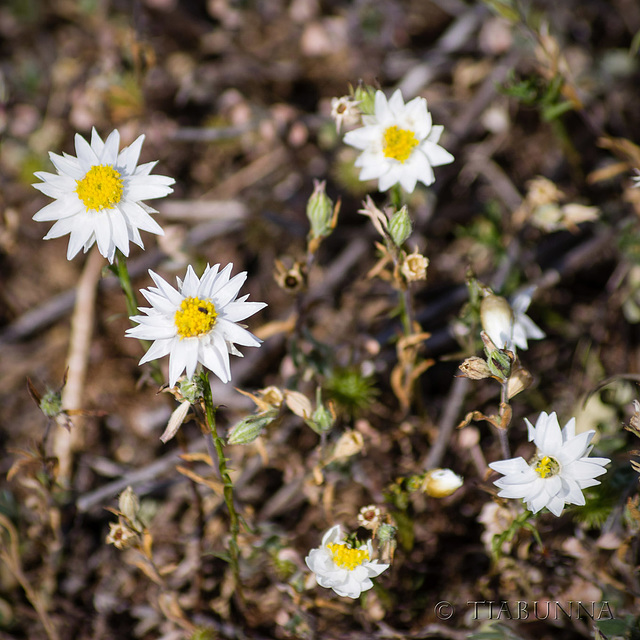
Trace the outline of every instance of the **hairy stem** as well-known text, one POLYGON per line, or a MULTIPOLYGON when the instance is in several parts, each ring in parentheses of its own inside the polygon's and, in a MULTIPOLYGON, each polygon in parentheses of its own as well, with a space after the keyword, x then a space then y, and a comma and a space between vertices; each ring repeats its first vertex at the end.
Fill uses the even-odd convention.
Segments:
POLYGON ((202 377, 204 385, 203 391, 207 429, 205 433, 205 439, 207 443, 207 449, 214 465, 217 459, 218 470, 224 486, 223 491, 224 500, 229 512, 231 537, 229 545, 229 556, 237 592, 242 603, 243 597, 240 580, 239 569, 239 548, 238 544, 239 518, 235 508, 233 497, 233 486, 223 449, 224 443, 217 433, 215 416, 217 408, 214 404, 208 376, 208 372, 202 372, 202 377))

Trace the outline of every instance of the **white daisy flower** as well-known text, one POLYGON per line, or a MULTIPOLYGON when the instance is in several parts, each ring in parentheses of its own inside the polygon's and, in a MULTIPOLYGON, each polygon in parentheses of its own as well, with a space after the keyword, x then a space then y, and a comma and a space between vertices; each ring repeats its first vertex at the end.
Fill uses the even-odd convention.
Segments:
POLYGON ((36 213, 32 219, 39 221, 56 221, 44 239, 51 239, 70 234, 67 257, 70 261, 83 247, 85 254, 95 242, 103 256, 113 263, 116 249, 129 256, 129 241, 143 247, 140 230, 163 236, 163 230, 149 214, 157 212, 140 201, 163 197, 174 191, 170 187, 175 181, 168 176, 149 175, 156 162, 136 166, 144 139, 144 135, 139 136, 130 146, 119 151, 120 138, 118 130, 113 130, 104 143, 93 127, 90 144, 77 133, 75 137, 76 158, 65 153, 61 156, 50 152, 50 158, 58 173, 36 172, 35 176, 43 181, 32 186, 55 200, 36 213))
POLYGON ((139 325, 126 330, 127 337, 155 341, 141 360, 140 364, 169 355, 169 383, 172 388, 184 370, 188 378, 192 378, 199 362, 226 383, 231 379, 229 354, 243 357, 234 344, 258 347, 262 342, 238 323, 265 307, 267 303, 257 302, 247 302, 248 295, 236 298, 247 276, 245 271, 229 279, 233 264, 229 264, 219 273, 219 265, 207 266, 201 278, 197 277, 192 267, 188 267, 184 282, 177 278, 177 290, 150 269, 150 275, 157 286, 140 291, 152 307, 138 309, 146 315, 130 317, 139 325))
POLYGON ((497 348, 510 350, 515 353, 516 347, 526 351, 528 347, 528 339, 541 339, 547 336, 525 313, 529 306, 535 287, 531 286, 516 294, 510 303, 504 298, 491 293, 482 300, 480 309, 482 328, 497 348))
POLYGON ((538 418, 535 427, 526 419, 529 441, 533 441, 537 448, 536 454, 528 464, 522 457, 491 463, 489 467, 505 476, 494 482, 501 490, 497 495, 501 497, 522 499, 526 504, 528 509, 536 513, 546 506, 555 516, 560 516, 565 504, 585 505, 585 500, 582 490, 601 483, 595 478, 607 472, 604 466, 611 461, 606 458, 588 458, 591 448, 589 444, 596 432, 592 430, 575 435, 575 418, 571 418, 562 431, 555 412, 549 414, 542 412, 538 418))
POLYGON ((373 553, 371 540, 357 549, 351 548, 343 539, 340 525, 335 525, 324 534, 321 547, 311 550, 305 561, 310 570, 315 574, 318 584, 323 587, 332 589, 339 595, 357 599, 361 593, 373 587, 372 577, 377 577, 391 565, 385 564, 378 564, 378 560, 371 560, 373 553))
POLYGON ((451 163, 454 159, 450 153, 437 144, 443 131, 442 125, 432 125, 432 118, 424 98, 417 97, 405 104, 400 90, 396 90, 388 102, 382 91, 376 91, 374 115, 363 115, 362 119, 364 126, 346 133, 343 142, 363 151, 355 162, 356 167, 361 167, 360 180, 379 179, 379 191, 385 191, 398 182, 407 193, 412 193, 418 180, 429 187, 435 180, 433 167, 451 163))

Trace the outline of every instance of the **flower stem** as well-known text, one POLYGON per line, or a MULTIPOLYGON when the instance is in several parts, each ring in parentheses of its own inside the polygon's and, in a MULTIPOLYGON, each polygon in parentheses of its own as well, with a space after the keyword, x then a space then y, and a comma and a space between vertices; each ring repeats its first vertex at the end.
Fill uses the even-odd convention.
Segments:
POLYGON ((215 416, 217 408, 214 404, 207 371, 201 373, 203 384, 203 391, 207 428, 205 432, 205 437, 208 451, 214 466, 216 459, 220 476, 224 484, 223 494, 226 505, 229 512, 231 537, 229 545, 229 555, 236 588, 240 601, 244 602, 239 573, 239 548, 238 544, 239 518, 235 508, 233 497, 233 485, 223 448, 224 443, 217 433, 215 416))
MULTIPOLYGON (((130 317, 138 314, 138 307, 137 298, 133 288, 128 270, 126 258, 119 249, 116 252, 116 266, 111 268, 117 276, 126 300, 127 312, 130 317)), ((154 380, 160 387, 164 382, 164 377, 157 361, 150 361, 151 373, 154 380)), ((151 345, 147 340, 140 340, 144 349, 148 350, 151 345)))
POLYGON ((402 189, 400 185, 396 183, 396 184, 392 186, 390 192, 390 196, 391 204, 398 210, 402 208, 403 204, 403 194, 402 189))

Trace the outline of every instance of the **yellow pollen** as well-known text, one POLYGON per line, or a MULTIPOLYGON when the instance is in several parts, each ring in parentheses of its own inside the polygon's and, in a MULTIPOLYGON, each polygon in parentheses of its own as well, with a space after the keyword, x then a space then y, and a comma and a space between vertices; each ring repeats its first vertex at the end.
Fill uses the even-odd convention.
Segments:
POLYGON ((331 552, 334 563, 339 567, 348 570, 352 570, 359 566, 369 559, 368 551, 363 549, 352 549, 343 544, 333 543, 329 543, 327 546, 331 552))
POLYGON ((204 300, 196 297, 191 297, 183 300, 174 317, 176 328, 181 339, 185 338, 201 336, 207 333, 212 329, 216 322, 217 313, 214 304, 208 300, 204 300))
POLYGON ((105 208, 111 208, 120 202, 123 192, 123 181, 119 172, 109 165, 93 165, 82 179, 77 181, 76 193, 85 206, 87 211, 92 210, 100 211, 105 208))
POLYGON ((557 461, 553 458, 548 456, 544 456, 538 463, 535 468, 535 470, 541 478, 545 478, 548 476, 553 476, 557 474, 559 470, 559 465, 557 461))
POLYGON ((405 129, 401 129, 396 125, 386 128, 384 135, 384 153, 385 157, 391 158, 403 163, 408 159, 414 149, 419 143, 413 131, 405 129))

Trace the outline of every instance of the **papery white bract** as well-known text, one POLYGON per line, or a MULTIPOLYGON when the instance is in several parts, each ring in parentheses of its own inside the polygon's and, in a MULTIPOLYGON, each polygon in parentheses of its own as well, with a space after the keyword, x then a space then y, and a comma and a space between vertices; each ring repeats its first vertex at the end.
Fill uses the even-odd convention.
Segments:
POLYGON ((320 586, 333 589, 338 595, 357 599, 361 593, 372 588, 373 584, 370 578, 377 577, 391 565, 385 564, 378 564, 377 560, 372 560, 373 549, 370 541, 356 549, 351 548, 343 539, 340 525, 335 525, 324 534, 320 547, 312 550, 305 559, 306 564, 315 575, 317 581, 320 586))
POLYGON ((374 115, 363 115, 362 119, 364 126, 348 132, 344 135, 344 143, 363 151, 354 164, 362 169, 359 177, 361 181, 379 179, 379 190, 384 192, 398 182, 407 193, 412 193, 418 181, 429 187, 435 180, 433 167, 447 164, 454 161, 453 155, 437 144, 444 128, 440 125, 433 125, 425 98, 417 97, 405 104, 400 90, 396 90, 388 102, 383 91, 376 91, 374 115))
POLYGON ((535 286, 529 286, 516 294, 511 301, 511 305, 514 318, 512 336, 513 343, 519 348, 525 351, 528 347, 527 339, 542 339, 547 336, 525 313, 530 305, 535 286))
POLYGON ((536 513, 546 506, 555 516, 560 516, 565 504, 585 505, 585 500, 582 490, 601 483, 595 478, 607 472, 604 466, 611 461, 606 458, 588 458, 592 448, 589 444, 595 434, 593 430, 575 435, 575 418, 571 418, 561 431, 555 411, 550 414, 542 411, 534 427, 526 418, 529 441, 533 441, 538 449, 534 457, 529 463, 520 457, 488 464, 490 468, 505 476, 495 481, 495 485, 501 489, 497 496, 508 498, 519 498, 525 502, 529 510, 536 513))
POLYGON ((67 257, 70 261, 82 248, 86 252, 95 242, 103 256, 113 263, 116 249, 129 256, 129 241, 143 247, 140 230, 163 236, 163 230, 149 214, 157 212, 142 201, 166 196, 174 190, 170 187, 175 181, 171 177, 149 174, 157 162, 151 162, 137 166, 144 135, 139 136, 131 145, 119 152, 120 136, 115 129, 104 142, 93 128, 90 145, 79 133, 75 137, 76 158, 65 153, 61 156, 50 152, 50 158, 58 173, 36 172, 35 176, 43 181, 32 186, 55 200, 37 212, 32 218, 37 221, 56 221, 43 239, 51 239, 70 234, 67 257))
POLYGON ((197 277, 192 267, 188 267, 184 282, 177 278, 178 289, 174 288, 154 272, 148 271, 157 286, 140 291, 152 307, 139 309, 144 315, 134 316, 130 319, 140 324, 126 331, 126 336, 155 341, 141 360, 140 364, 169 355, 169 382, 171 387, 175 386, 177 379, 185 370, 188 378, 193 377, 199 362, 226 383, 231 379, 229 354, 242 356, 233 343, 245 346, 260 346, 261 341, 238 323, 265 307, 267 303, 257 302, 247 302, 248 295, 236 298, 247 276, 246 271, 229 278, 234 264, 230 263, 220 272, 219 265, 207 266, 201 278, 197 277))

